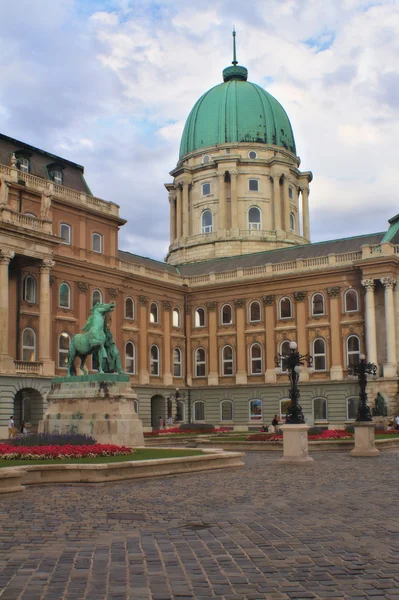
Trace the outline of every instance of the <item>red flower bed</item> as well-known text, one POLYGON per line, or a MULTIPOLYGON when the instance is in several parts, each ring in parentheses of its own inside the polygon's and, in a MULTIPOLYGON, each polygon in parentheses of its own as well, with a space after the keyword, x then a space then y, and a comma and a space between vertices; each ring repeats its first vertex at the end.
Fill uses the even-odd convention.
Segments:
POLYGON ((198 435, 204 433, 209 434, 220 433, 224 433, 230 431, 229 427, 224 427, 216 428, 212 430, 208 430, 192 429, 194 430, 186 429, 183 430, 178 427, 173 427, 175 428, 171 428, 159 430, 154 430, 150 432, 145 432, 143 437, 152 437, 166 434, 189 435, 195 434, 198 435))
POLYGON ((0 458, 9 460, 22 459, 30 460, 45 459, 68 459, 91 458, 134 454, 135 451, 126 446, 119 446, 108 444, 80 445, 80 446, 73 445, 27 446, 29 447, 17 446, 11 446, 8 444, 0 444, 0 458))
MULTIPOLYGON (((338 440, 336 439, 347 439, 349 440, 353 438, 353 434, 349 433, 344 430, 326 430, 321 433, 316 435, 309 435, 308 438, 311 441, 338 440)), ((266 434, 261 433, 248 436, 248 441, 280 441, 284 438, 282 434, 266 434)))

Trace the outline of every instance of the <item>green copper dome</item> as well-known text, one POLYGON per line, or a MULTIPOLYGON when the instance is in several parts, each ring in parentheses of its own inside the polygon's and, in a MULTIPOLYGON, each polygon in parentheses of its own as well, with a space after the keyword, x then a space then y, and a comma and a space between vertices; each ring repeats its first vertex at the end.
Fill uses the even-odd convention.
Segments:
POLYGON ((210 89, 195 104, 186 122, 180 146, 180 159, 187 154, 199 149, 226 143, 243 142, 249 142, 283 147, 296 154, 295 142, 290 122, 285 111, 279 102, 261 87, 253 83, 247 81, 247 69, 233 61, 233 66, 227 67, 223 72, 224 82, 210 89))

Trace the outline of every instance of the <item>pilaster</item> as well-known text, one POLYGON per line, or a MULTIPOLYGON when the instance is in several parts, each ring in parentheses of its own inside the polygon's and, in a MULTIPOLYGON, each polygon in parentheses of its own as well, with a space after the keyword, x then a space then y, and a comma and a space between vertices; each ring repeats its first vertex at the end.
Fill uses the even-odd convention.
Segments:
POLYGON ((142 295, 139 298, 140 305, 139 310, 140 335, 140 339, 139 368, 139 380, 140 384, 149 384, 148 358, 147 337, 148 319, 147 308, 148 300, 146 296, 142 295))
POLYGON ((340 288, 339 286, 328 287, 327 290, 330 302, 330 327, 331 349, 331 358, 330 379, 333 381, 338 381, 343 379, 342 356, 342 351, 340 333, 340 323, 339 325, 340 318, 339 314, 340 288))
POLYGON ((13 360, 9 353, 9 264, 15 253, 9 250, 0 250, 0 369, 4 372, 11 371, 13 367, 13 360))
POLYGON ((276 354, 275 349, 276 348, 274 327, 275 327, 275 295, 266 295, 262 297, 265 309, 266 344, 265 357, 266 362, 265 377, 265 383, 276 383, 277 379, 275 368, 275 363, 274 359, 276 354))
POLYGON ((234 301, 236 308, 237 337, 237 361, 236 384, 241 385, 247 384, 246 355, 245 332, 245 299, 238 299, 234 301))
POLYGON ((365 320, 366 330, 366 336, 367 360, 372 363, 377 364, 377 352, 376 329, 375 302, 374 292, 375 284, 373 279, 365 279, 361 281, 366 290, 365 302, 366 306, 366 316, 365 320))
MULTIPOLYGON (((297 334, 297 341, 299 349, 301 353, 308 353, 308 340, 306 326, 307 321, 306 316, 306 305, 305 301, 307 297, 307 293, 304 291, 293 292, 296 303, 296 312, 297 334)), ((299 380, 301 382, 309 381, 309 373, 306 368, 302 368, 300 373, 299 380)))
POLYGON ((51 314, 50 291, 50 272, 55 263, 52 259, 44 259, 40 267, 40 294, 39 317, 40 326, 39 327, 39 361, 43 363, 43 375, 54 375, 55 369, 54 361, 51 360, 51 314))
POLYGON ((387 363, 383 367, 383 371, 384 377, 397 377, 396 337, 396 333, 395 314, 393 290, 396 283, 395 279, 389 277, 385 277, 380 280, 385 288, 385 322, 386 336, 387 358, 387 363))
POLYGON ((208 302, 207 305, 208 316, 209 332, 209 362, 208 385, 219 385, 218 362, 217 331, 217 302, 208 302))
POLYGON ((163 352, 163 360, 161 364, 163 364, 163 383, 168 386, 173 385, 173 376, 171 370, 171 306, 171 302, 167 300, 163 300, 163 321, 164 325, 163 352))

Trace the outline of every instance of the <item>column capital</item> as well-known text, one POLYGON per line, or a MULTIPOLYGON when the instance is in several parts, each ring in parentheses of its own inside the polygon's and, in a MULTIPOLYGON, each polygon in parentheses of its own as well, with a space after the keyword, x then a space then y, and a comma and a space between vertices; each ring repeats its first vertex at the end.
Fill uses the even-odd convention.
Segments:
POLYGON ((381 283, 385 286, 386 289, 393 289, 396 283, 396 279, 388 277, 385 277, 380 279, 381 283))
POLYGON ((275 297, 275 295, 267 295, 263 296, 263 301, 264 305, 268 306, 273 305, 275 297))
POLYGON ((234 302, 235 306, 239 308, 241 308, 245 307, 245 299, 235 299, 234 302))
POLYGON ((146 296, 142 295, 140 295, 139 298, 140 304, 143 306, 147 305, 148 301, 148 298, 146 296))
POLYGON ((77 283, 77 287, 80 292, 87 292, 89 288, 89 286, 86 282, 78 281, 77 283))
POLYGON ((231 170, 229 171, 230 177, 232 177, 236 178, 238 175, 238 171, 236 170, 231 170))
POLYGON ((338 286, 334 286, 332 287, 328 287, 327 290, 328 296, 331 298, 338 298, 340 293, 340 287, 338 286))
POLYGON ((43 273, 48 273, 55 265, 55 261, 54 261, 51 259, 43 259, 41 264, 40 265, 40 272, 43 273))
POLYGON ((299 292, 294 292, 294 297, 297 302, 301 302, 305 300, 307 295, 307 292, 303 291, 297 291, 299 292))
POLYGON ((365 287, 367 292, 374 291, 375 286, 374 279, 365 279, 360 281, 364 288, 365 287))
POLYGON ((207 310, 210 311, 215 311, 217 308, 217 302, 208 302, 207 305, 207 310))
POLYGON ((0 250, 0 264, 6 264, 8 265, 11 260, 15 255, 15 254, 13 251, 9 250, 0 250))
POLYGON ((170 300, 163 300, 162 305, 163 303, 163 309, 166 311, 172 310, 171 309, 172 304, 170 300))
POLYGON ((115 288, 108 288, 108 292, 111 298, 116 298, 119 292, 119 290, 115 288))

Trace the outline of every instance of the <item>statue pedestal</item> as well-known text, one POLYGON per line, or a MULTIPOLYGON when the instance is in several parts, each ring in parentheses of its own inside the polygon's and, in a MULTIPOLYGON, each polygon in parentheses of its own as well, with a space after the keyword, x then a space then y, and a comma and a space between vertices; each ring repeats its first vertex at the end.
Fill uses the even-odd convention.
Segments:
POLYGON ((134 407, 134 401, 137 397, 130 385, 129 376, 124 374, 95 374, 68 378, 64 377, 53 378, 47 398, 48 407, 43 419, 39 424, 39 433, 77 433, 89 435, 95 438, 98 443, 134 446, 144 446, 144 441, 142 424, 138 417, 134 407))
POLYGON ((361 456, 359 457, 376 456, 381 452, 375 447, 375 422, 366 421, 364 422, 360 421, 354 423, 355 443, 355 448, 350 453, 351 456, 361 456))
POLYGON ((313 462, 312 458, 308 456, 308 434, 309 426, 305 424, 287 424, 282 426, 283 436, 283 456, 279 461, 279 463, 292 464, 300 464, 313 462))

